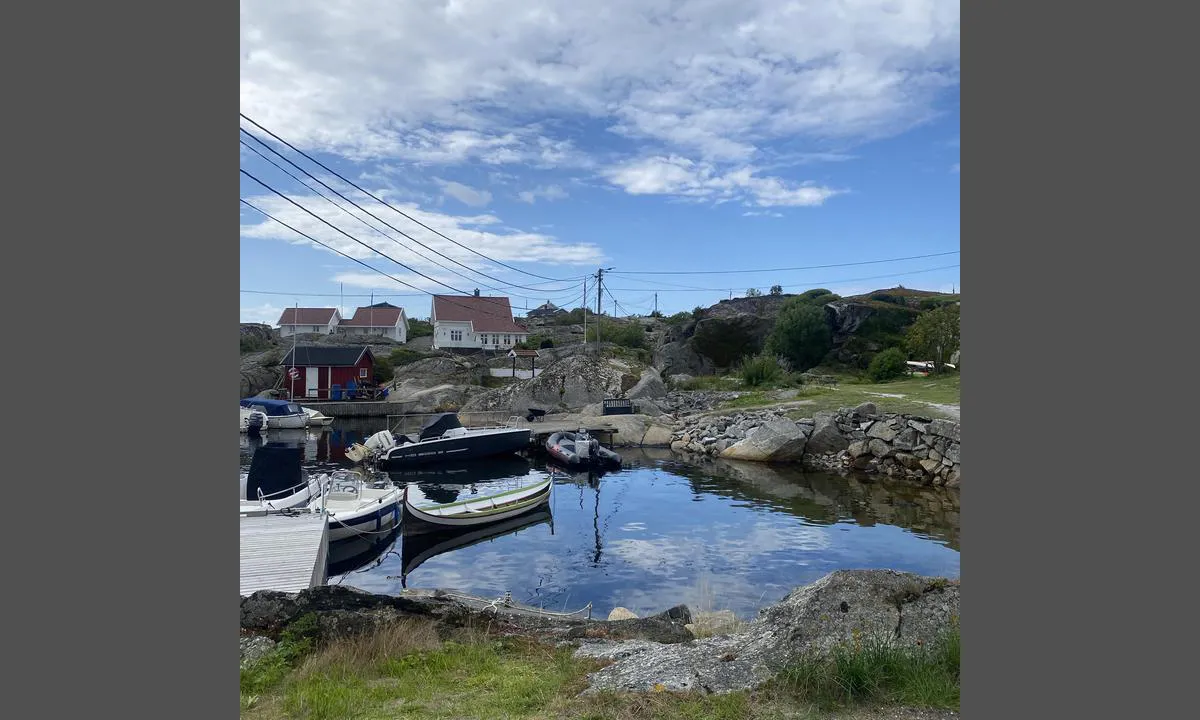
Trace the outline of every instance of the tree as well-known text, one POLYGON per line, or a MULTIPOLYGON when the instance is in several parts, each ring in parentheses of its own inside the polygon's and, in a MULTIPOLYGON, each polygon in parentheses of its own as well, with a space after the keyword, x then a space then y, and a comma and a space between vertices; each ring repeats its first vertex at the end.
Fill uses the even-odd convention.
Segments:
POLYGON ((899 348, 891 347, 875 355, 871 361, 868 370, 869 377, 876 382, 884 382, 905 375, 907 371, 906 357, 899 348))
POLYGON ((770 287, 770 295, 782 295, 782 286, 777 284, 770 287))
POLYGON ((921 314, 907 331, 906 344, 911 352, 933 360, 935 373, 942 373, 945 360, 959 349, 960 333, 959 304, 944 306, 921 314))
POLYGON ((749 288, 746 293, 746 297, 758 297, 762 295, 761 291, 756 288, 749 288))
POLYGON ((802 298, 792 298, 784 303, 774 328, 768 337, 767 348, 770 353, 780 355, 791 362, 795 370, 803 372, 819 364, 832 347, 832 334, 823 309, 807 304, 802 298))

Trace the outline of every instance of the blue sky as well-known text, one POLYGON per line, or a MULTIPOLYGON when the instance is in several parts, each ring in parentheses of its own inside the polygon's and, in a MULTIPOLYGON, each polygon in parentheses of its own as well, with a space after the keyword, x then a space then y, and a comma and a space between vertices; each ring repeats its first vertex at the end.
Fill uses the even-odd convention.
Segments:
POLYGON ((563 307, 582 304, 582 277, 606 267, 605 312, 648 314, 655 302, 667 314, 781 283, 788 292, 823 286, 844 295, 897 285, 942 291, 961 290, 957 254, 855 266, 745 274, 711 274, 716 271, 843 264, 959 251, 959 3, 928 0, 818 2, 617 0, 600 5, 563 0, 290 2, 242 1, 241 111, 260 126, 241 120, 242 140, 302 179, 308 177, 266 148, 271 147, 363 208, 312 184, 381 232, 377 232, 240 145, 241 168, 350 235, 340 233, 243 175, 240 196, 291 226, 417 289, 397 282, 318 245, 241 204, 241 321, 274 323, 285 306, 365 306, 371 294, 406 308, 410 317, 427 317, 431 292, 473 291, 508 295, 518 310, 549 300, 563 307), (340 178, 270 137, 263 127, 334 171, 340 178), (709 275, 620 274, 703 270, 709 275), (386 202, 385 206, 343 181, 342 177, 386 202))

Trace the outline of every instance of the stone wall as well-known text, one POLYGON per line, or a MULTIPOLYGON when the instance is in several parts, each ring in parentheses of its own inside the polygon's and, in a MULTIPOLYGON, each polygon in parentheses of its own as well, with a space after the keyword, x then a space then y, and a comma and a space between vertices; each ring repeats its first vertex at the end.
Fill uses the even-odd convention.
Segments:
POLYGON ((736 460, 800 463, 809 469, 873 472, 919 481, 929 485, 960 486, 960 423, 918 416, 879 412, 873 403, 865 403, 857 407, 815 413, 812 418, 789 419, 784 410, 771 409, 684 420, 678 423, 672 437, 671 447, 673 451, 736 460))

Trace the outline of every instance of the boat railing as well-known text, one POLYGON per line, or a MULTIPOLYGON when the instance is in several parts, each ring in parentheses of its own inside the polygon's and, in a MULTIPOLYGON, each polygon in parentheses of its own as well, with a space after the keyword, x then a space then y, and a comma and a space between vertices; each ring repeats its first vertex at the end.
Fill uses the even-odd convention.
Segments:
MULTIPOLYGON (((497 411, 469 411, 456 413, 461 424, 465 427, 471 429, 478 429, 512 427, 519 425, 521 418, 510 410, 499 410, 497 411)), ((390 431, 395 434, 406 435, 416 435, 425 424, 431 419, 443 413, 414 413, 410 414, 388 415, 386 419, 390 431)))
POLYGON ((272 500, 290 496, 295 494, 306 488, 311 487, 313 480, 310 478, 303 482, 294 486, 265 495, 261 487, 257 488, 257 494, 260 502, 269 502, 272 500))

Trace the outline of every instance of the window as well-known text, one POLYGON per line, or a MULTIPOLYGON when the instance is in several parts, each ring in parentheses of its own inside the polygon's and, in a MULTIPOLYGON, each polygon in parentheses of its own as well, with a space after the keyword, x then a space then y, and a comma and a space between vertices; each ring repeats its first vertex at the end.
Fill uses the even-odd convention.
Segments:
POLYGON ((451 341, 456 342, 462 342, 462 330, 451 330, 450 335, 451 341))
POLYGON ((367 368, 360 368, 359 371, 359 377, 362 378, 366 378, 367 376, 367 368))
POLYGON ((511 345, 512 343, 512 336, 510 335, 505 335, 505 345, 511 345))

